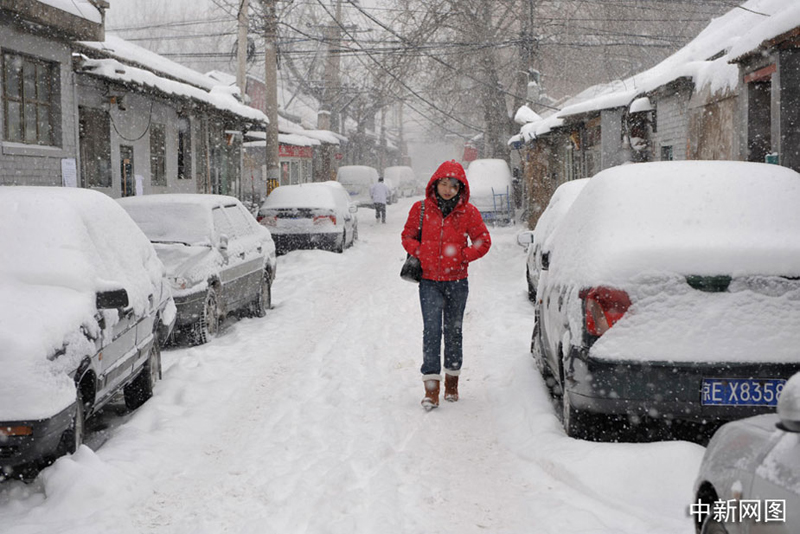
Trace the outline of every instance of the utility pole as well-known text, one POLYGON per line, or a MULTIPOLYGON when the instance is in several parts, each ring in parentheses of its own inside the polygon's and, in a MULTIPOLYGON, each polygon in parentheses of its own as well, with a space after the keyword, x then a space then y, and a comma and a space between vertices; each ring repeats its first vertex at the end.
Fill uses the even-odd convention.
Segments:
POLYGON ((243 103, 246 93, 246 66, 247 54, 248 16, 249 0, 240 0, 238 19, 237 61, 237 85, 241 92, 243 103))
POLYGON ((335 12, 335 17, 334 24, 330 25, 327 32, 328 50, 325 67, 324 78, 324 85, 322 103, 322 109, 329 112, 329 125, 322 124, 318 126, 322 129, 328 129, 339 132, 339 114, 334 109, 335 101, 339 91, 340 52, 341 42, 341 32, 342 0, 337 0, 335 12))
POLYGON ((278 131, 277 74, 277 21, 276 0, 262 0, 264 8, 265 64, 265 113, 269 120, 266 133, 266 150, 267 190, 268 194, 275 187, 280 184, 280 177, 278 131))
MULTIPOLYGON (((532 104, 537 104, 534 102, 529 102, 528 85, 533 80, 535 52, 535 28, 534 24, 535 14, 535 0, 523 0, 522 11, 528 11, 527 16, 522 16, 521 45, 521 67, 518 71, 517 96, 514 109, 518 109, 523 103, 532 104)), ((537 78, 536 83, 540 82, 537 78)))

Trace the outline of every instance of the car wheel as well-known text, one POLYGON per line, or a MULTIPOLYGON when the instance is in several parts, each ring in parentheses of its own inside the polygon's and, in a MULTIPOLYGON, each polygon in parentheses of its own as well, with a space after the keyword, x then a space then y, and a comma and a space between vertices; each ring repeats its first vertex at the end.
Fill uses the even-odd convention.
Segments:
POLYGON ((76 410, 71 424, 67 430, 63 433, 61 439, 57 452, 58 456, 75 453, 80 447, 84 441, 85 429, 85 406, 82 393, 79 385, 76 385, 76 410))
POLYGON ((563 424, 566 434, 571 437, 582 439, 586 436, 586 430, 587 430, 583 421, 583 414, 574 408, 570 403, 568 394, 565 390, 562 396, 562 402, 563 424))
POLYGON ((716 521, 713 514, 709 513, 706 517, 701 527, 700 534, 729 534, 723 523, 716 521))
POLYGON ((343 253, 345 249, 346 237, 347 237, 345 229, 342 234, 341 241, 336 247, 336 248, 335 252, 339 253, 343 253))
POLYGON ((130 383, 123 388, 124 399, 126 407, 131 411, 139 407, 152 397, 155 385, 160 377, 161 367, 161 357, 159 340, 155 335, 153 343, 149 351, 148 358, 136 378, 130 383))
POLYGON ((219 312, 217 292, 213 287, 209 287, 204 303, 201 317, 194 326, 193 331, 194 344, 199 345, 207 343, 218 334, 219 326, 219 312))
POLYGON ((271 285, 268 274, 265 272, 261 280, 259 290, 253 308, 253 315, 260 318, 265 317, 267 313, 267 310, 271 308, 271 285))
POLYGON ((528 293, 528 297, 531 302, 536 302, 536 288, 531 282, 529 269, 526 269, 526 277, 528 293))

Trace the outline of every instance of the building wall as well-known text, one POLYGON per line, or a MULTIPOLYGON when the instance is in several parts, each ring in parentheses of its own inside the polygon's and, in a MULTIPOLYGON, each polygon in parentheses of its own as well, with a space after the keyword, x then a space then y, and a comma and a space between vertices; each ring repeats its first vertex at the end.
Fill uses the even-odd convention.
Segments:
POLYGON ((62 159, 71 158, 77 162, 77 123, 75 102, 74 79, 71 64, 71 50, 66 43, 41 36, 23 32, 6 21, 0 20, 0 49, 34 57, 60 65, 60 135, 56 146, 40 146, 5 142, 5 120, 3 108, 0 104, 0 138, 2 142, 0 153, 0 184, 15 185, 62 185, 62 159))
POLYGON ((690 109, 688 113, 689 117, 688 128, 689 137, 687 159, 696 160, 740 160, 740 146, 738 138, 739 102, 737 94, 723 99, 711 101, 704 105, 699 105, 690 109))
POLYGON ((780 51, 778 69, 780 93, 779 105, 780 115, 780 144, 779 151, 781 164, 800 172, 800 113, 797 112, 800 108, 800 52, 796 48, 780 51))
POLYGON ((623 150, 622 143, 623 127, 622 129, 624 108, 617 108, 601 111, 601 144, 602 150, 601 165, 598 171, 622 164, 624 162, 630 160, 630 155, 623 150))
POLYGON ((674 91, 667 95, 659 96, 656 101, 657 125, 657 130, 653 135, 654 152, 652 157, 655 161, 666 159, 663 155, 665 147, 671 147, 672 160, 687 160, 688 122, 689 124, 688 109, 689 91, 674 91))
MULTIPOLYGON (((130 90, 89 75, 77 74, 78 89, 77 106, 106 110, 111 118, 110 134, 112 187, 94 187, 114 198, 122 196, 120 153, 120 146, 132 147, 134 155, 134 174, 143 176, 143 194, 166 193, 193 193, 197 191, 194 169, 190 172, 191 179, 178 179, 178 124, 179 114, 175 105, 151 95, 130 90), (166 186, 152 184, 150 157, 150 142, 151 124, 164 124, 166 141, 166 186), (116 96, 119 103, 111 102, 111 95, 116 96)), ((193 169, 198 165, 196 145, 198 140, 196 135, 191 135, 191 164, 193 169)))

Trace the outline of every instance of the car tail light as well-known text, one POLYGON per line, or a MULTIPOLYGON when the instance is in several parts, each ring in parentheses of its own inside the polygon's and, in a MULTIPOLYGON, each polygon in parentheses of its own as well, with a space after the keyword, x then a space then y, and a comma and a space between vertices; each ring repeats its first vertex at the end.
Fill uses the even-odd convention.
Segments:
POLYGON ((320 215, 318 216, 314 216, 313 220, 313 224, 323 224, 330 223, 334 225, 336 224, 336 215, 320 215))
POLYGON ((626 291, 605 287, 596 287, 580 290, 579 297, 584 300, 585 324, 587 333, 594 336, 601 336, 623 317, 632 303, 626 291))
POLYGON ((258 221, 261 225, 275 227, 277 226, 277 216, 259 216, 258 221))

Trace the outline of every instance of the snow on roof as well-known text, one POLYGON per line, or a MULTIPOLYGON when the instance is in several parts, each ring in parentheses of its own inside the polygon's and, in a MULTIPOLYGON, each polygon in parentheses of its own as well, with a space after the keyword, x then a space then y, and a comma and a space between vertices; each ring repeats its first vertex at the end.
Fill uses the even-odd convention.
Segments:
POLYGON ((150 71, 126 65, 114 59, 107 59, 97 60, 84 57, 81 66, 82 71, 97 76, 112 80, 155 88, 167 94, 191 98, 207 103, 218 109, 232 113, 251 120, 266 123, 269 119, 260 111, 240 103, 227 91, 221 90, 217 87, 212 87, 210 92, 188 84, 161 77, 150 71))
POLYGON ((534 122, 542 119, 542 117, 535 112, 529 107, 526 105, 522 105, 517 111, 514 118, 514 121, 519 124, 525 124, 530 122, 534 122))
MULTIPOLYGON (((304 135, 281 133, 279 131, 278 140, 280 144, 299 146, 313 146, 322 145, 319 140, 304 135)), ((266 145, 266 132, 258 131, 250 131, 246 133, 246 137, 256 140, 244 143, 246 147, 262 147, 266 145)))
POLYGON ((739 38, 731 48, 728 55, 731 59, 736 59, 753 52, 760 48, 764 42, 779 36, 799 26, 800 26, 800 5, 790 0, 786 0, 785 4, 791 4, 784 7, 779 16, 764 17, 758 21, 745 33, 739 38))
POLYGON ((124 63, 138 65, 145 69, 167 77, 172 78, 209 91, 215 86, 220 85, 220 82, 206 75, 184 66, 149 50, 110 34, 106 34, 106 39, 102 42, 81 41, 80 44, 87 47, 101 52, 105 55, 119 60, 124 63))
POLYGON ((549 124, 542 124, 548 117, 539 122, 524 124, 520 133, 527 140, 546 133, 557 125, 557 119, 589 112, 595 112, 629 105, 635 98, 683 77, 692 78, 697 92, 708 86, 712 93, 735 90, 738 83, 738 68, 728 61, 755 49, 765 40, 784 33, 800 24, 800 9, 795 0, 749 0, 742 5, 715 19, 687 45, 654 67, 625 80, 593 86, 567 101, 561 111, 551 115, 549 124))
POLYGON ((100 24, 104 21, 99 10, 87 0, 36 0, 38 3, 45 4, 92 22, 100 24))

